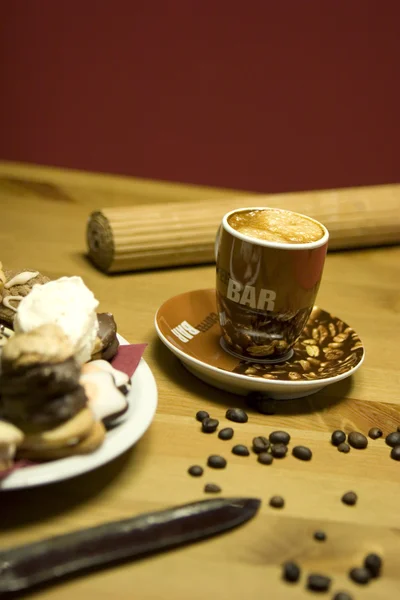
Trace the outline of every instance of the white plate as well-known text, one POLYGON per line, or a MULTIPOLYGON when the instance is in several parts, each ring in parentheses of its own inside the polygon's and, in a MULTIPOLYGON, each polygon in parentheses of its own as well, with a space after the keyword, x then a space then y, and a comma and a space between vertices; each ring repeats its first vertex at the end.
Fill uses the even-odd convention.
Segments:
MULTIPOLYGON (((142 358, 132 378, 132 386, 128 396, 129 407, 119 423, 107 433, 105 441, 99 449, 88 455, 71 457, 21 469, 15 471, 0 481, 0 491, 27 488, 61 481, 93 470, 109 462, 122 454, 137 442, 149 427, 153 419, 157 405, 157 389, 154 377, 149 367, 143 358, 142 358)), ((129 344, 126 340, 119 335, 121 344, 129 344)))

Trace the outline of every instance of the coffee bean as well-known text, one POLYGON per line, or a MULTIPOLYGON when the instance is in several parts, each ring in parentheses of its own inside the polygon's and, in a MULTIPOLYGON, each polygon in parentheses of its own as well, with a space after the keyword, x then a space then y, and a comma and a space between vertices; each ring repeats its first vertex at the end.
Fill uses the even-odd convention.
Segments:
POLYGON ((400 445, 393 447, 390 454, 391 458, 397 461, 400 461, 400 445))
POLYGON ((334 446, 338 446, 341 444, 346 441, 346 434, 341 430, 336 430, 332 433, 331 437, 331 441, 334 446))
POLYGON ((250 453, 248 448, 247 447, 247 446, 240 444, 236 444, 232 449, 232 453, 239 456, 249 456, 250 453))
POLYGON ((346 592, 337 592, 334 596, 332 600, 353 600, 353 598, 351 595, 346 592))
POLYGON ((372 578, 376 578, 380 575, 382 564, 382 560, 380 556, 374 553, 370 553, 365 557, 364 562, 364 566, 369 572, 372 578))
POLYGON ((220 486, 216 485, 218 484, 208 483, 210 484, 206 484, 204 488, 204 492, 209 493, 218 493, 222 491, 220 486))
POLYGON ((301 572, 299 566, 295 563, 290 561, 283 563, 283 579, 284 579, 289 582, 296 582, 299 580, 301 572))
POLYGON ((274 431, 269 435, 269 439, 272 444, 283 444, 287 445, 288 444, 290 440, 290 434, 284 431, 274 431))
POLYGON ((211 433, 215 432, 220 422, 216 419, 206 417, 202 422, 202 431, 206 433, 211 433))
POLYGON ((223 440, 231 440, 234 434, 234 430, 232 428, 228 427, 229 428, 224 428, 218 432, 218 437, 223 440))
POLYGON ((248 416, 246 412, 242 409, 238 408, 231 408, 226 411, 226 415, 225 415, 228 420, 239 423, 246 423, 248 420, 248 416))
POLYGON ((307 581, 307 589, 314 591, 323 592, 328 591, 331 583, 331 579, 326 576, 318 574, 309 574, 307 581))
POLYGON ((262 414, 269 415, 275 414, 275 400, 269 398, 263 394, 259 392, 251 392, 246 398, 246 404, 251 408, 262 414))
POLYGON ((280 496, 274 496, 270 498, 269 504, 270 506, 276 508, 283 508, 285 503, 284 498, 280 496))
POLYGON ((364 449, 366 448, 368 444, 368 440, 366 436, 359 432, 351 432, 348 436, 348 441, 351 446, 356 449, 364 449))
POLYGON ((350 451, 350 445, 345 442, 341 443, 340 443, 337 448, 338 448, 338 451, 344 453, 349 453, 350 451))
POLYGON ((352 491, 349 491, 342 496, 342 502, 347 505, 352 506, 356 504, 358 498, 356 493, 352 491))
POLYGON ((271 453, 274 458, 283 458, 287 455, 288 448, 285 444, 279 443, 277 444, 272 444, 271 447, 271 453))
POLYGON ((262 453, 258 454, 258 462, 265 465, 269 465, 272 464, 273 460, 273 459, 272 455, 267 452, 260 452, 262 453))
POLYGON ((400 445, 400 432, 396 432, 398 431, 394 432, 393 432, 388 435, 385 440, 387 445, 391 446, 389 447, 394 447, 400 445))
POLYGON ((326 535, 324 531, 318 530, 314 533, 314 539, 318 541, 325 541, 326 539, 326 535))
POLYGON ((312 451, 307 447, 299 445, 300 446, 295 446, 292 451, 293 456, 299 459, 304 461, 308 461, 311 460, 312 456, 312 451))
POLYGON ((204 419, 209 418, 209 413, 203 410, 201 410, 196 413, 196 419, 201 422, 202 422, 204 419))
POLYGON ((227 463, 226 459, 223 457, 219 455, 210 455, 208 458, 207 463, 209 467, 217 469, 222 469, 226 467, 227 463))
POLYGON ((369 430, 368 434, 371 439, 377 439, 381 437, 382 437, 383 433, 382 430, 377 427, 373 427, 369 430))
POLYGON ((270 446, 270 442, 269 441, 266 437, 262 436, 258 436, 254 438, 253 439, 252 444, 252 448, 255 453, 259 454, 259 453, 267 451, 270 446))
POLYGON ((188 469, 188 473, 193 476, 196 477, 198 477, 202 475, 203 473, 203 469, 201 466, 197 465, 193 465, 188 469))
POLYGON ((370 581, 371 576, 368 570, 364 567, 356 567, 351 569, 349 573, 349 577, 355 582, 359 584, 365 585, 366 584, 370 581))

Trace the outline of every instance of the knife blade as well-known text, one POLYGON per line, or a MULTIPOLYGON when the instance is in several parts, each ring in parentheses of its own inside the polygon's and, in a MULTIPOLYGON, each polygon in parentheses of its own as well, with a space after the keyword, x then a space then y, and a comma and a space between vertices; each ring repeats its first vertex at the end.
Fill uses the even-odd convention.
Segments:
POLYGON ((31 589, 44 584, 51 584, 71 576, 102 568, 208 538, 241 525, 252 518, 257 513, 261 500, 254 498, 218 498, 191 503, 118 521, 111 522, 61 535, 48 538, 37 542, 0 551, 0 597, 31 589))

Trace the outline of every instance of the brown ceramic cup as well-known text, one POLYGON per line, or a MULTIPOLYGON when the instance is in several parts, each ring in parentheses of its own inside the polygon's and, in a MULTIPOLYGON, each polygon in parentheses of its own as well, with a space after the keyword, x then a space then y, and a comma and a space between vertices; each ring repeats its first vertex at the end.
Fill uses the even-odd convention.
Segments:
POLYGON ((322 275, 328 242, 329 234, 324 225, 304 215, 265 207, 235 209, 224 216, 217 234, 216 245, 216 286, 217 304, 222 335, 221 342, 225 349, 240 357, 257 362, 285 360, 290 357, 292 348, 300 336, 314 305, 322 275), (306 235, 301 243, 296 242, 296 230, 291 229, 286 237, 284 228, 280 239, 262 239, 237 228, 235 223, 248 215, 248 211, 275 211, 274 215, 280 219, 303 223, 314 229, 311 242, 306 235))

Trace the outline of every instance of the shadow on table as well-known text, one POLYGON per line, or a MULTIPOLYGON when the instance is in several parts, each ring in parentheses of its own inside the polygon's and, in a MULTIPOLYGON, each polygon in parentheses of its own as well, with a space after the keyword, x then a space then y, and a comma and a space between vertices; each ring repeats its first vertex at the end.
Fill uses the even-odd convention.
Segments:
MULTIPOLYGON (((167 377, 173 380, 181 387, 202 400, 206 399, 228 407, 236 406, 247 406, 245 397, 215 388, 199 379, 186 370, 180 361, 164 346, 160 340, 156 338, 150 347, 154 359, 167 377)), ((284 415, 296 415, 320 412, 343 401, 345 397, 350 395, 352 384, 352 378, 350 377, 329 386, 329 393, 326 392, 326 388, 310 396, 292 400, 277 400, 272 402, 274 413, 284 415)), ((247 412, 256 412, 246 407, 247 412)))
POLYGON ((137 451, 133 448, 109 463, 90 472, 67 480, 32 488, 17 490, 5 490, 0 492, 0 505, 1 509, 0 532, 9 530, 50 519, 66 511, 71 510, 88 502, 96 496, 104 492, 110 485, 114 484, 123 471, 128 461, 132 460, 132 454, 137 451))

